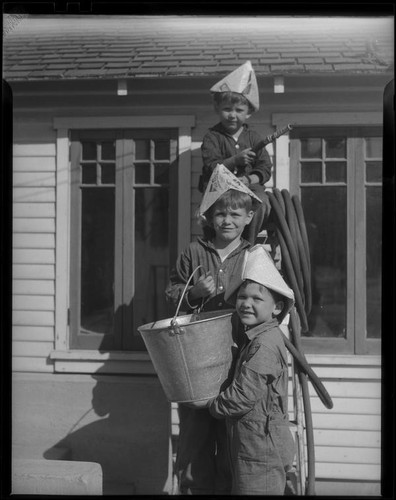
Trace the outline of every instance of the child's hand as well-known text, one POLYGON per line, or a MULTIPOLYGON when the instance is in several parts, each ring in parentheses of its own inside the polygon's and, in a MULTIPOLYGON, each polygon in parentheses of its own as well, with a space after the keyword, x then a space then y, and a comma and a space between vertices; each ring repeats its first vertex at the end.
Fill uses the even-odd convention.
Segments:
POLYGON ((199 298, 206 297, 214 292, 215 292, 215 282, 209 271, 203 275, 199 279, 196 284, 196 285, 191 288, 188 295, 190 299, 194 300, 199 298))
POLYGON ((256 153, 255 153, 250 149, 252 148, 248 148, 243 150, 236 155, 235 154, 235 159, 237 166, 242 166, 246 167, 252 165, 256 157, 256 153))

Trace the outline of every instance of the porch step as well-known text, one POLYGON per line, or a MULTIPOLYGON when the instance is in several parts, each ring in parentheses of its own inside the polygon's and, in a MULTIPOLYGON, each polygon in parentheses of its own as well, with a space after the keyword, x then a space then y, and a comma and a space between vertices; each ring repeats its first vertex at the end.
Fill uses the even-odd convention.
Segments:
POLYGON ((12 459, 12 494, 35 495, 103 495, 103 476, 101 467, 98 463, 60 460, 22 459, 12 459))

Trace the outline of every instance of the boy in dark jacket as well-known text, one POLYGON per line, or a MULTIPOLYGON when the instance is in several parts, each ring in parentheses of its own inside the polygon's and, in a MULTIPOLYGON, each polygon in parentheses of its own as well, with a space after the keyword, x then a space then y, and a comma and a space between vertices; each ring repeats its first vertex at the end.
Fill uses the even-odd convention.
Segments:
POLYGON ((228 287, 227 296, 229 303, 235 303, 238 316, 245 329, 245 342, 238 355, 233 382, 218 396, 207 403, 210 412, 215 418, 226 419, 227 432, 233 478, 232 495, 283 495, 286 487, 286 472, 292 468, 294 454, 294 440, 289 427, 288 414, 288 367, 286 350, 279 324, 295 302, 292 290, 286 285, 265 249, 259 244, 247 251, 242 276, 228 287))
POLYGON ((258 209, 252 222, 247 230, 246 237, 251 244, 255 243, 257 235, 260 231, 265 216, 269 214, 270 207, 268 197, 265 193, 264 184, 271 178, 271 160, 265 148, 253 151, 262 139, 258 133, 248 127, 246 122, 254 111, 259 110, 259 97, 256 76, 249 60, 211 88, 213 95, 215 109, 220 121, 205 134, 201 148, 203 166, 200 186, 202 192, 217 164, 222 164, 230 170, 260 198, 262 204, 258 209))

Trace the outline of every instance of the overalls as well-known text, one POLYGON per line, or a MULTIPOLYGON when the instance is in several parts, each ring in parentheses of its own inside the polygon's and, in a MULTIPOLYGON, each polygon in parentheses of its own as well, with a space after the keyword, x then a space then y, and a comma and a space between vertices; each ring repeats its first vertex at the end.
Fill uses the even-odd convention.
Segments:
POLYGON ((294 456, 294 440, 289 427, 287 405, 287 393, 288 375, 286 349, 276 321, 272 322, 257 326, 247 332, 249 340, 241 350, 237 363, 233 382, 227 389, 211 402, 209 407, 211 414, 219 418, 226 417, 229 449, 233 478, 232 495, 284 495, 286 483, 286 470, 292 465, 294 456))

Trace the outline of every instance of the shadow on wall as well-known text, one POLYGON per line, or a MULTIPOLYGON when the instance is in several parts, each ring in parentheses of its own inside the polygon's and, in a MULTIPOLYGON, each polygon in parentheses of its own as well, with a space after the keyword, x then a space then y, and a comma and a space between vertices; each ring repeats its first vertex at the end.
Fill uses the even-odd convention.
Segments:
MULTIPOLYGON (((104 374, 104 367, 92 375, 96 383, 92 391, 92 408, 82 414, 67 435, 44 453, 44 458, 52 459, 57 448, 65 448, 70 451, 70 460, 95 462, 101 465, 103 473, 103 495, 162 494, 170 491, 171 478, 170 423, 170 405, 166 401, 157 378, 149 376, 139 377, 104 374)), ((73 399, 67 403, 73 406, 73 399)))

